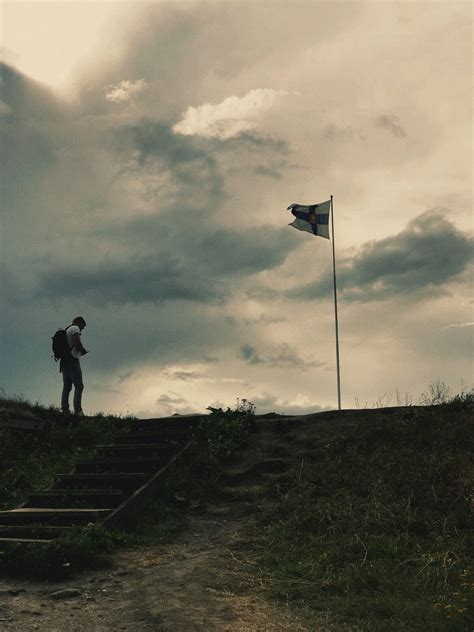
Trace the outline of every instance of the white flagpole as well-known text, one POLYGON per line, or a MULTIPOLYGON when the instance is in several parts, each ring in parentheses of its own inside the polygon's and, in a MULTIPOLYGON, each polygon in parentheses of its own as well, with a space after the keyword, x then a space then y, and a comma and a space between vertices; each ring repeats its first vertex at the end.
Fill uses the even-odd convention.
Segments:
POLYGON ((339 342, 338 321, 337 299, 336 278, 335 255, 334 223, 333 198, 332 194, 330 198, 331 206, 332 246, 333 256, 333 270, 334 292, 335 325, 336 341, 336 351, 337 373, 338 408, 341 411, 341 399, 340 376, 339 342))

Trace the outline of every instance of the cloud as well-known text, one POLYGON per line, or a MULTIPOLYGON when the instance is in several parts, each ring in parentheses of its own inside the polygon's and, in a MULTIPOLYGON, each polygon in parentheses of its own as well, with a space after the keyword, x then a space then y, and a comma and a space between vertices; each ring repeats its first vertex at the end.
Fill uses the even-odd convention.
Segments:
MULTIPOLYGON (((216 203, 223 198, 223 178, 216 158, 208 144, 200 139, 174 134, 166 122, 145 118, 133 124, 119 127, 112 132, 113 144, 127 162, 123 168, 124 173, 131 171, 134 178, 143 178, 148 170, 154 173, 165 170, 178 189, 170 186, 166 188, 166 193, 185 200, 188 206, 195 200, 205 200, 206 205, 211 204, 211 208, 215 208, 216 203)), ((170 201, 168 196, 167 205, 170 201)))
MULTIPOLYGON (((346 323, 341 329, 341 343, 347 351, 344 386, 348 402, 351 390, 370 400, 370 389, 384 390, 401 379, 415 383, 432 367, 452 375, 466 365, 469 328, 455 327, 440 332, 442 325, 471 321, 466 300, 447 296, 435 303, 390 305, 390 329, 373 300, 408 295, 416 299, 460 286, 451 282, 457 269, 465 269, 465 234, 447 231, 438 241, 430 228, 426 240, 412 232, 396 235, 417 212, 412 204, 428 199, 425 208, 446 205, 459 208, 458 226, 467 225, 469 207, 452 201, 469 197, 466 91, 470 69, 465 52, 469 42, 465 17, 447 7, 429 15, 410 7, 416 27, 423 23, 422 38, 414 40, 393 11, 380 4, 375 11, 360 3, 247 3, 244 13, 238 3, 159 3, 129 10, 125 33, 113 33, 70 80, 75 92, 64 102, 17 72, 5 71, 2 98, 9 109, 0 120, 4 130, 2 184, 5 188, 2 251, 5 275, 0 281, 3 292, 0 383, 4 388, 57 403, 60 377, 48 354, 50 335, 76 313, 84 313, 88 321, 87 344, 92 353, 83 361, 87 383, 115 385, 123 394, 114 398, 96 391, 94 406, 116 410, 146 408, 157 414, 156 398, 171 409, 233 398, 240 386, 223 380, 252 377, 252 389, 280 412, 320 406, 334 400, 334 384, 325 370, 302 371, 322 357, 332 364, 332 313, 303 301, 296 307, 281 299, 289 283, 303 284, 309 258, 296 231, 290 231, 280 210, 282 199, 297 199, 330 181, 346 195, 346 240, 378 238, 363 248, 343 253, 337 264, 342 298, 367 302, 366 306, 347 306, 346 323), (245 104, 250 90, 262 86, 303 95, 299 98, 276 96, 245 104), (186 119, 189 106, 194 106, 195 126, 187 135, 172 130, 186 119), (404 357, 419 339, 419 351, 402 370, 390 357, 404 357), (387 58, 394 68, 403 68, 398 85, 387 80, 387 58), (287 318, 274 324, 255 321, 262 312, 287 318), (317 333, 318 351, 311 357, 307 341, 317 333), (358 46, 376 19, 376 36, 358 46), (426 319, 444 305, 442 317, 426 326, 426 319), (236 97, 228 112, 220 108, 230 94, 236 97), (446 342, 446 350, 435 354, 433 340, 446 342), (289 160, 305 165, 307 173, 293 171, 289 160), (136 79, 146 82, 147 88, 133 93, 136 79), (244 342, 248 343, 247 360, 237 354, 244 342), (400 248, 400 254, 390 261, 389 246, 400 248), (435 92, 452 95, 448 101, 436 98, 435 92), (277 347, 279 340, 291 342, 291 348, 277 347), (133 371, 118 387, 117 378, 133 371), (206 356, 217 360, 202 368, 206 356), (448 18, 454 28, 442 30, 448 18), (424 261, 418 271, 415 256, 424 261)), ((332 272, 321 267, 324 253, 316 253, 317 295, 330 297, 332 272)))
POLYGON ((113 103, 123 103, 130 102, 134 96, 142 92, 148 87, 148 83, 143 78, 135 81, 123 80, 116 85, 110 85, 107 89, 108 91, 105 96, 105 99, 113 103))
POLYGON ((219 229, 213 228, 205 220, 198 226, 189 212, 173 210, 159 215, 126 224, 114 231, 111 227, 106 237, 99 235, 88 242, 92 255, 107 242, 123 243, 126 255, 118 258, 109 258, 90 263, 79 262, 73 266, 67 264, 42 266, 34 292, 37 299, 45 301, 59 297, 63 300, 80 294, 97 304, 118 304, 152 302, 160 303, 171 300, 183 300, 195 302, 214 302, 232 294, 237 288, 236 283, 241 279, 246 282, 249 276, 279 266, 293 248, 294 241, 288 238, 288 230, 268 228, 264 231, 219 229), (142 250, 143 256, 128 253, 133 247, 142 250), (97 248, 91 247, 95 240, 97 248))
POLYGON ((276 180, 280 180, 282 177, 282 173, 273 167, 269 167, 261 165, 254 169, 255 174, 276 180))
POLYGON ((164 302, 170 300, 207 301, 214 299, 219 295, 218 291, 208 279, 203 278, 194 271, 184 268, 181 262, 177 259, 168 258, 162 261, 151 258, 136 258, 132 260, 100 263, 95 266, 79 265, 73 268, 51 269, 43 274, 37 289, 38 300, 47 300, 59 297, 63 300, 79 294, 85 299, 98 305, 111 303, 128 304, 136 304, 144 302, 164 302))
POLYGON ((196 135, 208 138, 229 139, 258 128, 258 122, 264 112, 272 108, 278 98, 288 93, 283 91, 270 89, 254 89, 242 97, 232 96, 215 105, 209 104, 188 108, 179 122, 173 126, 173 131, 185 135, 196 135))
POLYGON ((321 412, 333 409, 330 407, 321 405, 317 401, 311 400, 308 396, 301 394, 297 394, 292 400, 282 398, 277 395, 267 392, 265 392, 260 395, 254 396, 250 399, 255 406, 257 414, 264 414, 269 412, 282 413, 289 415, 302 415, 321 412))
POLYGON ((239 356, 249 364, 255 365, 258 364, 263 364, 273 368, 298 368, 302 370, 323 366, 325 362, 310 361, 303 358, 293 349, 287 343, 282 343, 276 347, 276 352, 272 353, 265 357, 260 354, 254 346, 248 344, 241 346, 239 356))
MULTIPOLYGON (((233 384, 237 383, 240 384, 244 381, 240 378, 229 377, 225 377, 221 375, 215 376, 209 375, 206 370, 202 370, 199 368, 181 368, 174 366, 172 366, 161 372, 162 376, 171 381, 176 381, 192 383, 209 384, 233 384)), ((201 358, 200 362, 206 362, 206 358, 201 358)), ((208 360, 207 364, 213 364, 208 360)))
POLYGON ((474 327, 474 322, 465 322, 461 323, 453 323, 442 327, 443 330, 454 329, 461 329, 474 327))
POLYGON ((258 354, 256 350, 253 346, 249 345, 243 345, 240 350, 240 357, 250 364, 259 364, 263 362, 263 361, 258 354))
MULTIPOLYGON (((458 229, 446 218, 449 212, 445 209, 435 209, 424 213, 409 222, 406 228, 396 235, 364 244, 352 258, 344 258, 339 262, 337 272, 338 290, 344 300, 365 302, 389 299, 395 296, 412 296, 417 297, 438 296, 446 291, 446 285, 464 272, 473 260, 472 238, 458 229)), ((327 270, 316 283, 303 286, 286 292, 289 297, 304 300, 309 300, 328 295, 332 287, 331 271, 327 270)))
POLYGON ((292 349, 288 344, 284 343, 277 346, 277 351, 268 358, 268 364, 273 367, 292 367, 304 370, 311 368, 321 367, 325 364, 324 362, 304 360, 294 349, 292 349))
POLYGON ((169 391, 161 395, 156 399, 155 405, 152 411, 139 411, 137 415, 139 418, 162 417, 166 417, 174 415, 181 415, 192 414, 200 412, 200 408, 177 393, 172 391, 169 391))
POLYGON ((0 100, 0 116, 6 116, 12 113, 12 108, 8 105, 7 104, 0 100))
POLYGON ((380 128, 384 128, 391 132, 395 136, 401 138, 406 137, 406 132, 402 127, 399 122, 399 117, 392 115, 379 115, 375 120, 375 126, 380 128))
POLYGON ((200 381, 203 379, 203 375, 200 371, 186 369, 182 370, 176 369, 168 369, 163 372, 163 376, 171 380, 175 380, 187 382, 194 381, 200 381))

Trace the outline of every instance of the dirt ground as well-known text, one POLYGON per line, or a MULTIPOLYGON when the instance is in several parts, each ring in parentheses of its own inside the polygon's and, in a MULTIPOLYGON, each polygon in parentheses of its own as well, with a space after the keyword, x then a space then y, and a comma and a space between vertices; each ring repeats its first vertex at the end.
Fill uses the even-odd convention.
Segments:
MULTIPOLYGON (((245 557, 245 534, 264 504, 269 502, 268 489, 298 465, 318 433, 307 418, 299 422, 295 419, 295 424, 275 431, 275 424, 263 423, 252 439, 251 445, 226 468, 227 486, 214 504, 194 510, 188 529, 174 543, 118 553, 114 557, 112 567, 106 571, 88 572, 73 580, 54 583, 0 580, 0 631, 5 632, 29 632, 35 630, 52 632, 153 631, 186 632, 190 631, 211 632, 301 631, 322 632, 340 630, 324 620, 310 622, 303 613, 269 599, 256 571, 245 557), (52 592, 75 588, 75 593, 57 598, 52 597, 52 592)), ((320 431, 326 421, 321 418, 320 431)))

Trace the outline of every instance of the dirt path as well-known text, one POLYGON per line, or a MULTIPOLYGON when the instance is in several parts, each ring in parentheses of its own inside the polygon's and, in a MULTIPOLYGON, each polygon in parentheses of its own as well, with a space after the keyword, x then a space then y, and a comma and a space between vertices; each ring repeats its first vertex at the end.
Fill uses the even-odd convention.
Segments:
MULTIPOLYGON (((301 631, 322 632, 337 629, 324 623, 306 622, 300 613, 268 600, 259 585, 258 577, 246 562, 242 547, 245 532, 255 519, 263 503, 271 502, 268 497, 268 486, 277 485, 301 456, 302 439, 292 432, 274 432, 269 425, 264 425, 254 437, 250 446, 226 471, 228 484, 223 495, 213 505, 194 512, 188 529, 172 544, 119 553, 114 558, 112 570, 86 573, 74 581, 55 583, 40 583, 0 580, 0 630, 7 632, 27 632, 38 630, 52 632, 153 631, 186 632, 190 631, 211 632, 301 631), (76 590, 75 594, 54 599, 51 593, 69 589, 76 590)), ((309 437, 302 435, 306 444, 309 437)))

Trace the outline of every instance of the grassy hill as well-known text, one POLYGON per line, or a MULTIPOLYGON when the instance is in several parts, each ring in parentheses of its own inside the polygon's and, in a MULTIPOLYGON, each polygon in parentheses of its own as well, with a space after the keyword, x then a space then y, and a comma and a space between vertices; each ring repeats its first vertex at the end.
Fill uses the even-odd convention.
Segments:
POLYGON ((292 430, 287 422, 287 431, 297 439, 301 462, 275 504, 269 508, 258 528, 258 549, 254 559, 268 588, 277 598, 296 603, 316 612, 330 612, 334 620, 355 630, 388 632, 439 630, 454 631, 474 630, 474 534, 472 516, 474 505, 474 443, 472 397, 464 397, 440 406, 398 408, 334 413, 319 431, 317 421, 292 430))
MULTIPOLYGON (((272 598, 291 603, 320 621, 322 612, 341 630, 392 632, 436 630, 450 632, 474 630, 474 535, 472 516, 474 497, 474 468, 473 397, 465 394, 440 405, 333 412, 294 418, 271 416, 254 417, 257 428, 264 426, 280 436, 293 454, 291 471, 270 486, 248 526, 242 549, 260 584, 272 598)), ((23 499, 32 489, 47 485, 49 480, 127 424, 127 420, 103 416, 83 420, 77 425, 65 425, 58 412, 4 399, 0 447, 0 462, 15 458, 15 463, 0 471, 0 504, 9 508, 23 499), (6 429, 5 421, 17 406, 32 411, 48 423, 35 441, 6 429)), ((160 511, 151 508, 146 522, 147 535, 163 537, 163 529, 154 530, 153 524, 164 517, 169 534, 174 527, 185 528, 186 505, 176 509, 176 497, 197 498, 219 494, 219 466, 237 448, 244 459, 246 440, 252 445, 251 425, 252 407, 239 411, 216 411, 207 419, 186 462, 171 472, 168 486, 156 501, 160 511)), ((99 533, 95 538, 88 534, 77 557, 85 560, 88 546, 94 554, 90 557, 97 562, 97 550, 114 543, 99 533)), ((54 550, 55 559, 61 561, 61 543, 54 550)))

